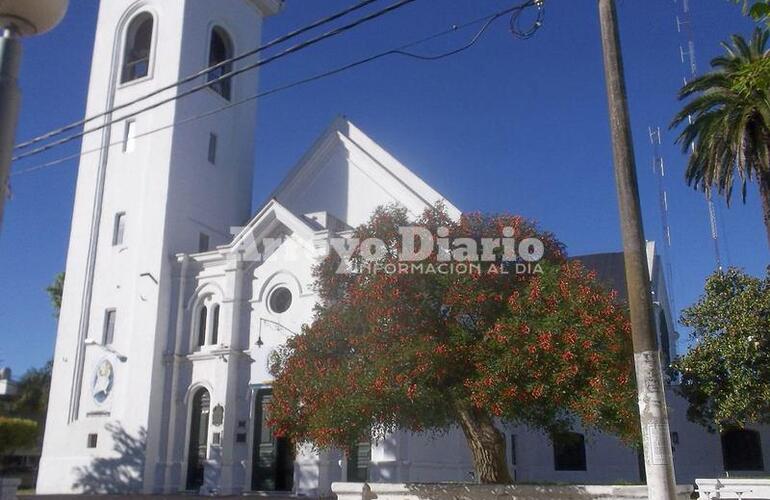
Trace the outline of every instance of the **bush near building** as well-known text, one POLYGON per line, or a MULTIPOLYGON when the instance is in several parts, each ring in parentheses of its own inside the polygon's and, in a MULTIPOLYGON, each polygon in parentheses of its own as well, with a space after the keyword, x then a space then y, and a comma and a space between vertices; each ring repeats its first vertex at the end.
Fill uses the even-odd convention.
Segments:
POLYGON ((0 417, 0 455, 4 455, 11 452, 25 448, 31 447, 35 445, 37 438, 38 424, 34 421, 25 419, 4 417, 0 417))
POLYGON ((742 427, 750 423, 770 423, 770 268, 764 278, 753 277, 736 268, 730 268, 725 271, 717 271, 707 279, 703 296, 693 305, 683 311, 681 322, 692 329, 691 338, 693 345, 688 352, 673 363, 673 376, 680 378, 679 391, 689 401, 688 418, 714 430, 742 427))

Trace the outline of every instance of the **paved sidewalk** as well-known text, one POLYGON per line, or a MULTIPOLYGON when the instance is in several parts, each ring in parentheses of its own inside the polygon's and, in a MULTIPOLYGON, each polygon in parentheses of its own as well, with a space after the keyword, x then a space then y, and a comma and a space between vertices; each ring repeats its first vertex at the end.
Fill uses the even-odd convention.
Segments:
POLYGON ((123 500, 134 499, 157 500, 174 500, 193 499, 197 498, 204 499, 229 500, 318 500, 312 497, 293 495, 288 493, 262 492, 251 492, 246 494, 221 496, 211 495, 199 495, 187 493, 150 495, 134 494, 116 495, 118 494, 98 495, 91 494, 77 495, 46 495, 24 494, 19 495, 19 500, 123 500))

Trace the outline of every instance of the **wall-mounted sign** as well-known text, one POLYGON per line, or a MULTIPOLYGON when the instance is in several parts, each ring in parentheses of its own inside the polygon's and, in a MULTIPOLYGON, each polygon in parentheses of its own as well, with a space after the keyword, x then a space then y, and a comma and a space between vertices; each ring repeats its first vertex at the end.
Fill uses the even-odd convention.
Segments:
POLYGON ((212 412, 212 424, 215 426, 221 426, 223 422, 223 417, 224 411, 223 406, 218 404, 214 408, 212 412))

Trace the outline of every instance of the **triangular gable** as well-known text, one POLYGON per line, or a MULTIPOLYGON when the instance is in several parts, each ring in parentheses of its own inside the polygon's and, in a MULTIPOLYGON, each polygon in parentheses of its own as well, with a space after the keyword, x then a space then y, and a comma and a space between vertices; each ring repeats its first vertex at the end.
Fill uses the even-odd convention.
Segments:
POLYGON ((393 203, 400 203, 416 218, 425 208, 442 200, 453 218, 459 218, 461 212, 445 198, 387 152, 346 119, 340 117, 335 120, 297 164, 271 196, 297 215, 315 212, 327 212, 349 225, 354 227, 368 220, 373 210, 378 206, 393 203))
POLYGON ((261 241, 263 237, 271 235, 279 225, 289 230, 306 248, 312 248, 313 240, 315 232, 308 222, 298 217, 275 200, 270 200, 234 238, 230 244, 218 248, 219 251, 230 251, 244 249, 261 241))

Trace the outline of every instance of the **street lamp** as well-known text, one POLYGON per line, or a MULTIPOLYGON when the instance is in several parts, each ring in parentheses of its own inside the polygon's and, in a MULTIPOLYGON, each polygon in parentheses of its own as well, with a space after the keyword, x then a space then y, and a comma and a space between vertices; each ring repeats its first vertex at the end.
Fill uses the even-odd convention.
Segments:
POLYGON ((264 343, 261 333, 262 331, 262 323, 264 322, 272 325, 276 327, 284 330, 288 332, 294 336, 298 335, 298 333, 286 327, 280 323, 266 318, 260 318, 258 338, 255 345, 259 348, 263 347, 264 343))
POLYGON ((21 96, 17 81, 21 58, 21 37, 37 35, 48 31, 58 24, 65 14, 69 0, 0 0, 0 227, 2 227, 5 200, 7 196, 8 180, 21 96))

